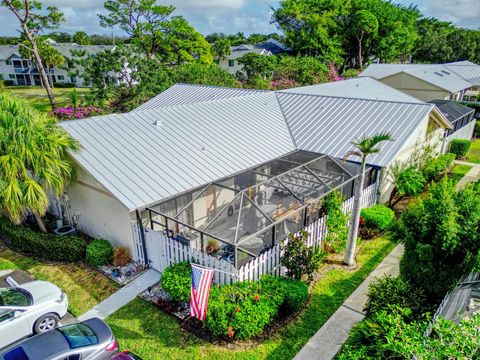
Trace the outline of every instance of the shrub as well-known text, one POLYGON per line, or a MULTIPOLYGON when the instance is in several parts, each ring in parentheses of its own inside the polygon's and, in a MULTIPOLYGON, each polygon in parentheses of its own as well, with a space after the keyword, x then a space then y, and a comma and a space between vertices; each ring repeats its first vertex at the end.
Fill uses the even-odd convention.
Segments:
POLYGON ((168 294, 173 300, 181 302, 189 302, 191 289, 191 266, 189 262, 180 262, 167 267, 164 271, 161 276, 161 286, 168 294))
POLYGON ((218 241, 213 239, 209 239, 206 246, 206 251, 208 255, 214 256, 218 253, 220 249, 220 245, 218 241))
POLYGON ((423 174, 426 180, 429 181, 437 179, 442 175, 446 173, 452 165, 455 159, 456 155, 451 153, 449 153, 440 156, 429 161, 423 170, 423 174))
POLYGON ((53 234, 43 233, 36 232, 26 227, 12 224, 7 218, 0 218, 0 236, 11 246, 21 252, 36 258, 53 261, 60 261, 73 262, 82 261, 85 257, 85 250, 86 246, 84 240, 80 238, 72 236, 57 236, 53 234))
POLYGON ((125 247, 121 246, 116 248, 115 247, 113 254, 113 264, 116 266, 123 267, 121 266, 126 266, 131 258, 129 249, 125 247))
POLYGON ((475 138, 480 138, 480 120, 476 120, 474 134, 475 138))
POLYGON ((450 143, 450 153, 451 153, 455 154, 457 159, 465 158, 468 153, 469 150, 472 143, 472 141, 463 139, 453 139, 450 143))
POLYGON ((277 315, 280 307, 284 300, 285 288, 278 280, 271 276, 263 277, 260 282, 238 282, 234 284, 221 287, 213 287, 210 294, 209 305, 205 325, 212 335, 223 338, 247 339, 261 334, 266 326, 272 322, 277 315))
POLYGON ((308 299, 309 293, 308 285, 306 283, 296 280, 283 278, 279 278, 281 283, 285 284, 285 289, 284 300, 281 307, 286 313, 293 313, 302 309, 305 305, 308 299))
POLYGON ((390 275, 386 275, 383 277, 379 278, 369 284, 368 300, 364 310, 369 316, 382 310, 388 311, 393 307, 407 308, 411 310, 413 317, 419 317, 422 313, 426 305, 426 298, 422 290, 412 286, 406 281, 398 277, 393 277, 390 275))
POLYGON ((344 198, 340 192, 335 191, 328 195, 324 202, 325 207, 328 215, 326 222, 327 231, 327 235, 323 244, 326 251, 337 253, 343 250, 345 247, 348 236, 348 216, 342 210, 342 203, 344 202, 344 198))
POLYGON ((366 208, 361 210, 361 216, 365 223, 366 227, 374 230, 383 231, 387 229, 394 219, 394 214, 393 210, 384 205, 376 205, 372 207, 366 208))
POLYGON ((281 264, 287 268, 286 276, 300 281, 305 274, 309 281, 312 279, 314 271, 318 268, 320 264, 326 256, 325 252, 321 251, 317 251, 313 248, 306 245, 306 241, 309 233, 303 230, 298 235, 292 234, 288 234, 288 241, 285 247, 284 254, 281 259, 281 264))
POLYGON ((3 80, 4 87, 5 86, 14 86, 14 81, 12 80, 3 80))
POLYGON ((395 177, 395 181, 396 191, 401 197, 408 196, 416 196, 420 194, 424 190, 426 181, 421 171, 416 168, 417 167, 410 166, 399 172, 395 177))
POLYGON ((58 83, 58 81, 55 85, 56 88, 74 88, 77 86, 73 83, 58 83))
POLYGON ((95 239, 90 242, 87 246, 86 253, 86 261, 89 265, 94 266, 102 266, 107 265, 112 263, 113 259, 113 246, 108 240, 104 239, 95 239))

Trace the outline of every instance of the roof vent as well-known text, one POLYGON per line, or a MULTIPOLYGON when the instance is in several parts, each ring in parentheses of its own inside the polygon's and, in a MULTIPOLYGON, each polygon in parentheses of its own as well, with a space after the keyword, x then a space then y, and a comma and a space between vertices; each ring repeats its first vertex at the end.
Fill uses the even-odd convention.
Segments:
POLYGON ((445 76, 444 75, 438 72, 434 72, 435 74, 441 77, 445 76))
POLYGON ((200 150, 205 151, 206 151, 206 147, 204 146, 202 146, 201 145, 200 150))
POLYGON ((157 127, 161 127, 162 123, 160 120, 155 120, 153 123, 153 125, 157 127))

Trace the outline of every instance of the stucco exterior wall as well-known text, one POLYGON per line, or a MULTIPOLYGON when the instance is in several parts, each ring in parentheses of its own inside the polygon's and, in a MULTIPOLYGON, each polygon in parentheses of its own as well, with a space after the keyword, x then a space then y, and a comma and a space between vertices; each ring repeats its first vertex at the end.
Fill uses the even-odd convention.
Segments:
POLYGON ((447 149, 450 142, 454 139, 462 139, 471 140, 473 136, 475 127, 475 121, 471 121, 471 122, 460 129, 446 138, 446 149, 447 149))
POLYGON ((428 101, 440 99, 450 99, 452 97, 458 98, 461 94, 451 94, 448 92, 429 83, 404 73, 399 73, 379 80, 384 83, 408 94, 422 101, 428 101))
POLYGON ((408 164, 417 156, 422 153, 422 149, 428 146, 432 148, 435 153, 439 154, 445 151, 445 140, 443 136, 445 128, 439 126, 437 129, 431 132, 428 131, 430 121, 434 121, 432 113, 430 115, 426 117, 404 145, 390 165, 389 167, 382 169, 379 199, 379 203, 386 203, 389 199, 394 186, 392 182, 391 171, 393 166, 397 164, 408 164))
MULTIPOLYGON (((64 206, 68 206, 71 213, 79 212, 78 227, 79 230, 94 238, 104 238, 110 241, 115 247, 122 246, 128 247, 133 258, 135 255, 135 251, 131 223, 135 220, 135 216, 115 198, 91 176, 83 170, 79 170, 77 181, 71 186, 67 188, 65 192, 68 196, 68 202, 59 200, 64 206)), ((57 213, 55 206, 52 206, 52 212, 57 213)))

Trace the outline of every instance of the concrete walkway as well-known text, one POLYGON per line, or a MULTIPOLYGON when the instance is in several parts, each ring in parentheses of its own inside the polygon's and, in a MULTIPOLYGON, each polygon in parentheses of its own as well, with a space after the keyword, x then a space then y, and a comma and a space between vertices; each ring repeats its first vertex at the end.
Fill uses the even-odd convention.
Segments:
POLYGON ((463 189, 469 182, 475 182, 479 180, 480 180, 480 164, 456 160, 455 164, 471 166, 472 168, 466 173, 464 177, 460 179, 456 186, 457 190, 463 189))
POLYGON ((149 287, 152 286, 160 280, 160 273, 153 269, 148 269, 148 270, 113 294, 90 310, 85 313, 78 318, 81 322, 82 321, 95 317, 102 319, 106 319, 105 318, 133 300, 136 296, 144 291, 149 287))
POLYGON ((399 244, 383 260, 377 267, 337 310, 300 351, 293 360, 332 360, 348 338, 350 330, 365 317, 363 310, 367 301, 368 286, 371 281, 386 274, 390 274, 394 276, 399 275, 399 262, 403 252, 403 245, 399 244))

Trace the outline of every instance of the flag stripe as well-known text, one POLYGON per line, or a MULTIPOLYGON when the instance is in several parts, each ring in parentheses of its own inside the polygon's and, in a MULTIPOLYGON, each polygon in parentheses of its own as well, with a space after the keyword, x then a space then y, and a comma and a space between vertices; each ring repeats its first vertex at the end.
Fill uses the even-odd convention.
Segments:
POLYGON ((192 282, 191 293, 190 306, 191 310, 190 312, 192 317, 195 317, 201 320, 205 320, 207 311, 209 293, 213 278, 214 273, 212 269, 207 269, 198 267, 192 264, 192 282))

